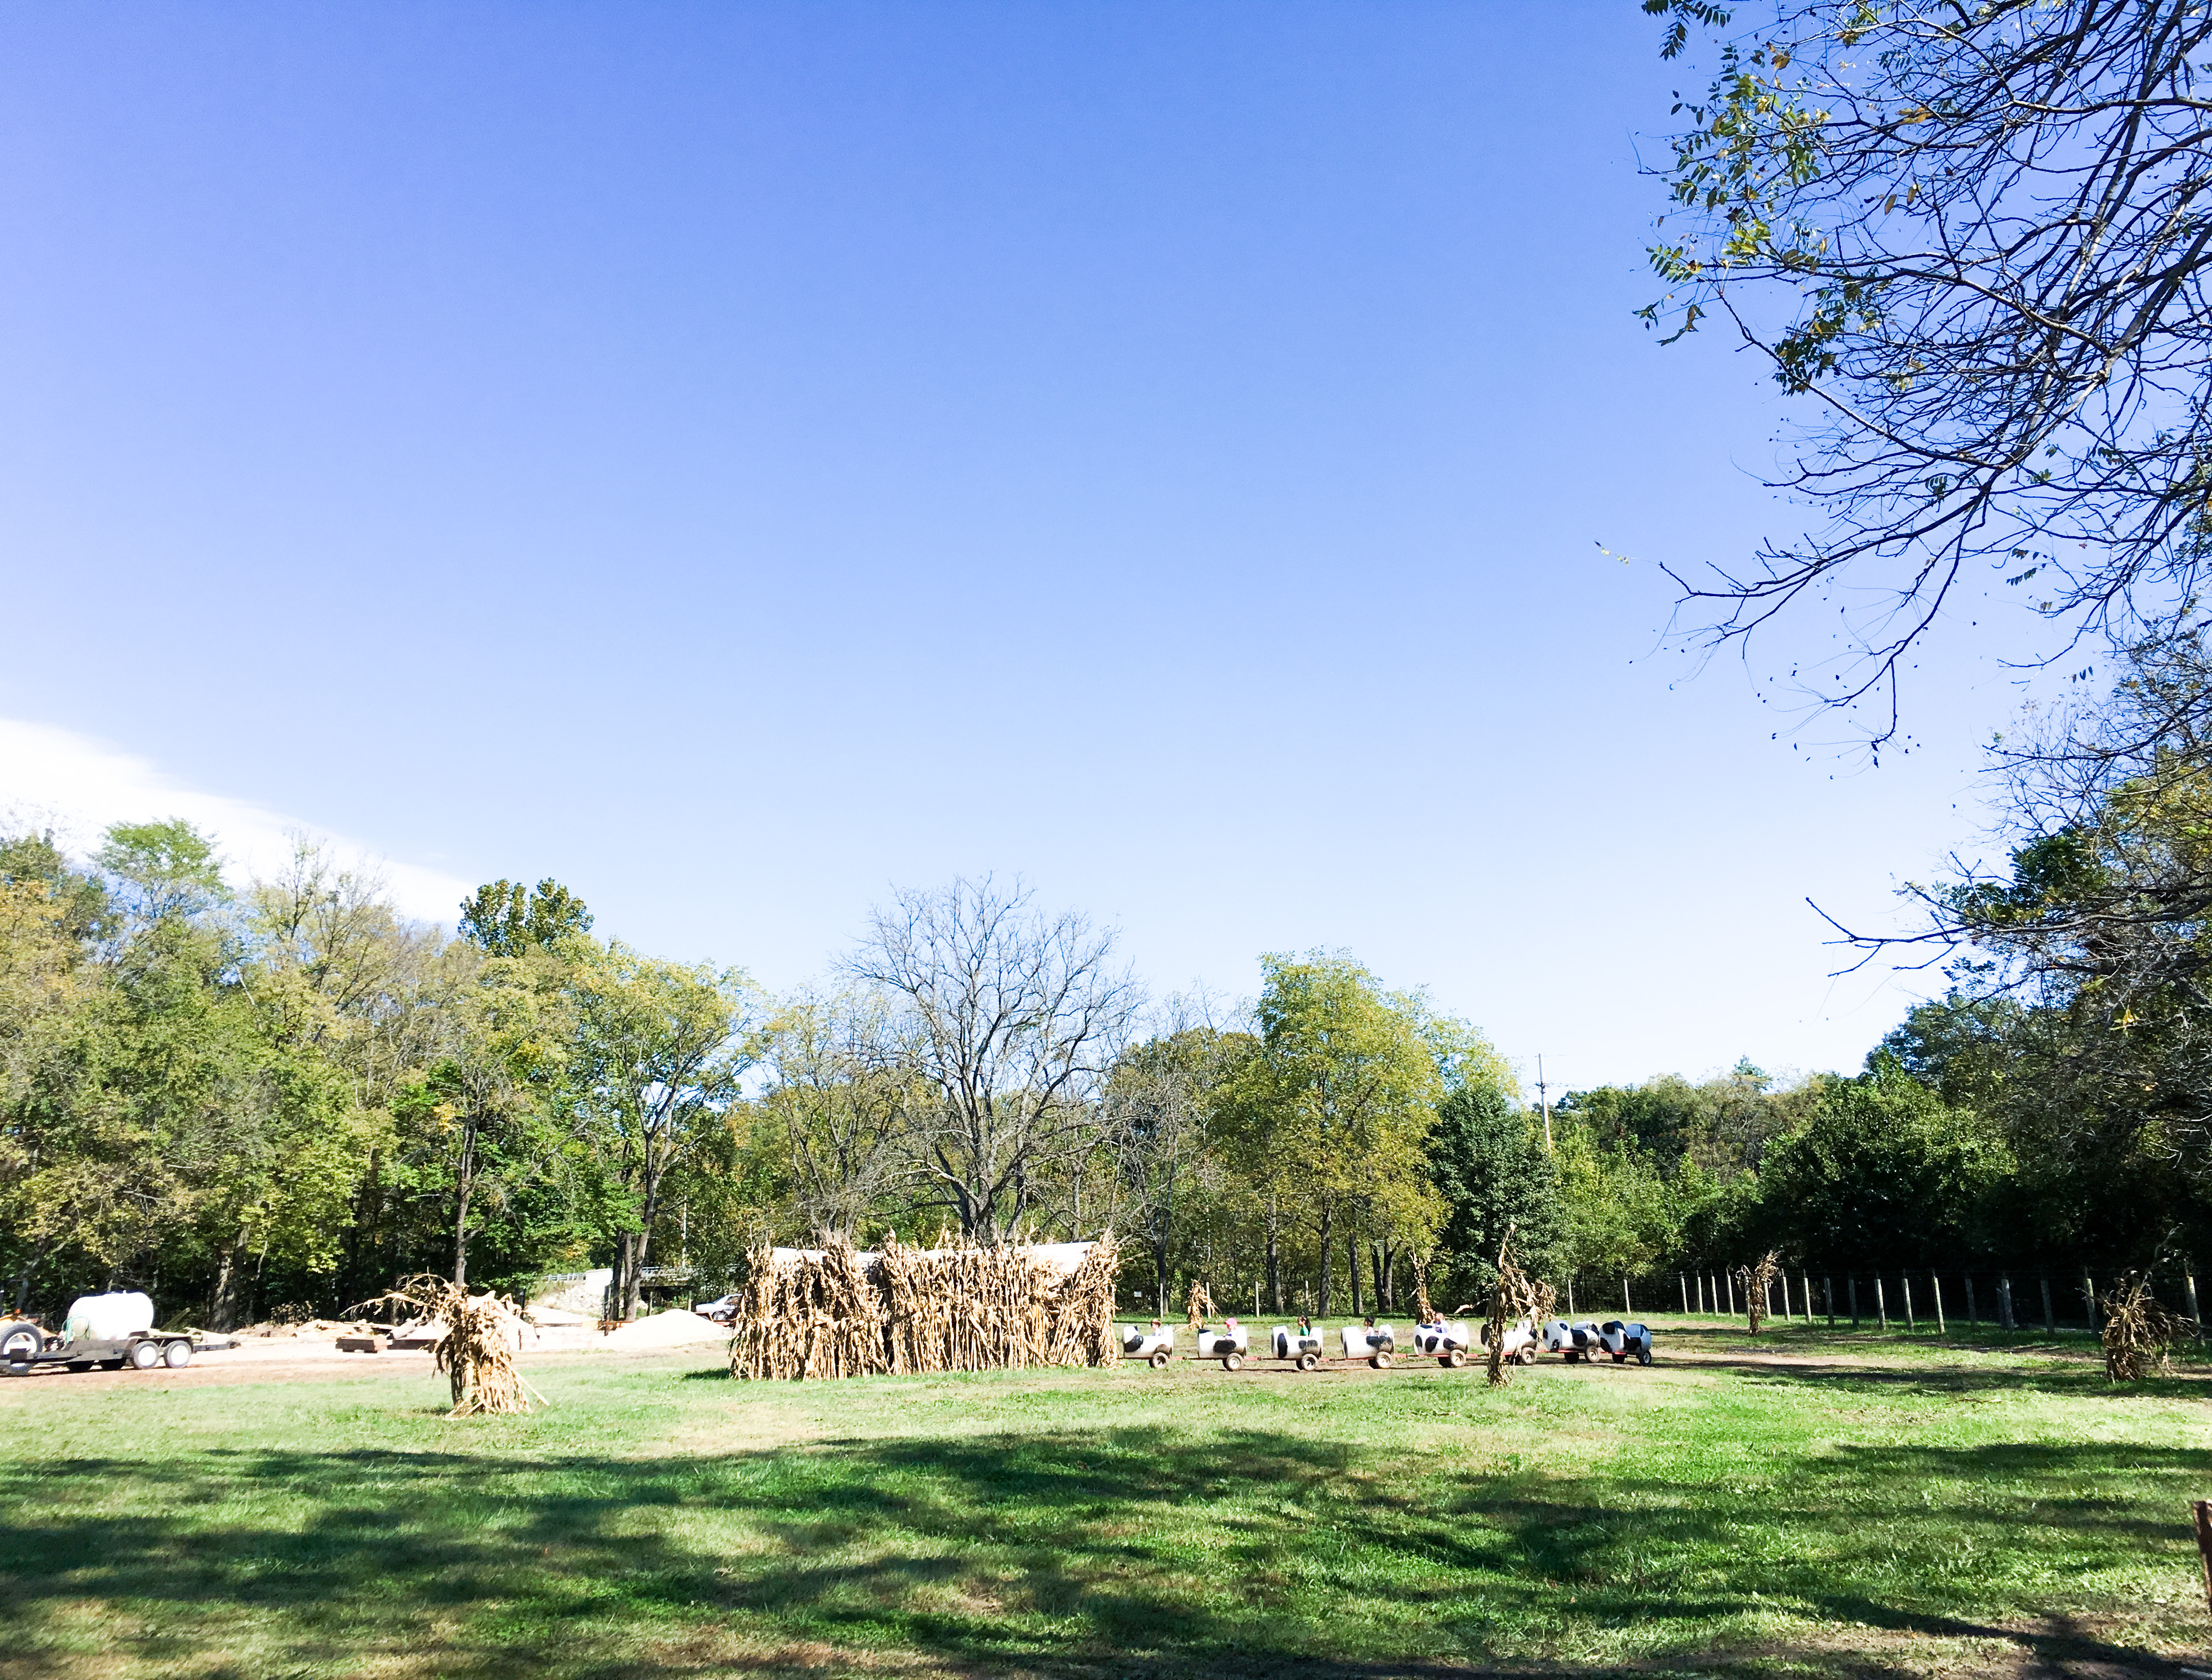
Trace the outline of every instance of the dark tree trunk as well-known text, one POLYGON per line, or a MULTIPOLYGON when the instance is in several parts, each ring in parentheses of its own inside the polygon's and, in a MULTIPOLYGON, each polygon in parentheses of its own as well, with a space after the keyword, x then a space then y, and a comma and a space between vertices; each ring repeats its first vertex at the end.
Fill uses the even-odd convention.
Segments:
POLYGON ((1333 1209, 1324 1206, 1321 1217, 1319 1252, 1320 1268, 1317 1289, 1317 1308, 1322 1316, 1328 1317, 1331 1309, 1331 1248, 1333 1235, 1333 1209))
POLYGON ((1273 1310, 1279 1314, 1285 1311, 1281 1272, 1277 1209, 1271 1195, 1267 1202, 1265 1230, 1267 1276, 1273 1310))

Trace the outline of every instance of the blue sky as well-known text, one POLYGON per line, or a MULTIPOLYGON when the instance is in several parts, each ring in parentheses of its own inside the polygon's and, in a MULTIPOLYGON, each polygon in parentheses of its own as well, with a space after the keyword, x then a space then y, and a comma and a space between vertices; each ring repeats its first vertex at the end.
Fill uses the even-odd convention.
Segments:
POLYGON ((1724 1066, 1851 1067, 1905 1006, 1901 982, 1837 967, 1805 897, 1866 924, 1894 922, 1893 885, 1978 842, 1977 746, 2019 701, 1976 626, 1947 626, 1907 700, 1922 750, 1875 769, 1790 740, 1764 679, 1827 646, 1820 622, 1705 670, 1662 644, 1672 597, 1656 563, 1730 562, 1800 517, 1759 485, 1783 412, 1758 368, 1717 339, 1658 349, 1631 313, 1653 293, 1644 264, 1674 68, 1635 5, 718 3, 11 7, 0 34, 0 576, 16 628, 0 669, 0 804, 103 820, 137 804, 205 813, 249 862, 259 831, 296 822, 379 855, 428 913, 452 882, 557 876, 634 944, 739 964, 778 987, 820 971, 891 888, 993 870, 1122 928, 1127 955, 1157 988, 1249 993, 1261 950, 1340 946, 1474 1021, 1556 1085, 1724 1066))

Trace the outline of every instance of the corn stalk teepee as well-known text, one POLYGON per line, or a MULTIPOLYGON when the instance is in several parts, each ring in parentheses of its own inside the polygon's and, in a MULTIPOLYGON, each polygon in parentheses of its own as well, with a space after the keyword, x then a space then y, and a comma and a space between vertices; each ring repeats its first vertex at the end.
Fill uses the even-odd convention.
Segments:
POLYGON ((879 1251, 861 1251, 836 1236, 817 1250, 757 1248, 750 1258, 732 1343, 731 1374, 747 1380, 788 1380, 1116 1363, 1121 1351, 1113 1327, 1117 1252, 1110 1232, 1094 1243, 1046 1246, 953 1242, 918 1249, 889 1238, 879 1251))
POLYGON ((1755 1336, 1761 1333, 1765 1319, 1768 1301, 1773 1283, 1780 1273, 1778 1252, 1769 1250, 1753 1265, 1738 1268, 1735 1276, 1743 1289, 1749 1333, 1755 1336))
POLYGON ((2172 1314, 2152 1295, 2147 1276, 2131 1272, 2100 1301, 2105 1317, 2100 1338, 2109 1381, 2137 1381, 2148 1375, 2171 1371, 2169 1348, 2192 1328, 2191 1320, 2172 1314))
POLYGON ((447 1416, 455 1418, 480 1414, 526 1414, 544 1399, 520 1376, 514 1359, 523 1315, 514 1301, 492 1293, 472 1296, 465 1287, 426 1273, 406 1278, 377 1302, 445 1327, 434 1351, 434 1368, 449 1375, 453 1404, 447 1416))
POLYGON ((1488 1325, 1488 1382, 1494 1386, 1506 1386, 1511 1380, 1511 1368, 1506 1360, 1504 1347, 1507 1330, 1526 1319, 1539 1325, 1551 1314, 1556 1298, 1553 1287, 1528 1277, 1510 1258, 1510 1245, 1516 1226, 1510 1221, 1498 1254, 1488 1325))

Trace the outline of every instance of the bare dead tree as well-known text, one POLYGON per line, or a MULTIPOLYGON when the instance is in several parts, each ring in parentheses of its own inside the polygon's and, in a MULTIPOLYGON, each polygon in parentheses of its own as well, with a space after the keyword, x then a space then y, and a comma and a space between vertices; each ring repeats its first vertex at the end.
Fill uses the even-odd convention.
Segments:
POLYGON ((1102 1119, 1098 1090, 1141 1001, 1135 980, 1112 963, 1115 937, 1073 913, 1049 919, 1031 909, 1031 894, 1018 882, 1009 892, 987 876, 933 891, 907 891, 873 913, 868 937, 847 966, 853 977, 895 994, 909 1012, 919 1071, 935 1095, 932 1113, 916 1137, 923 1172, 969 1236, 988 1242, 1008 1232, 1030 1210, 1043 1178, 1097 1145, 1102 1119))
POLYGON ((2202 0, 1992 0, 1972 7, 1874 0, 1792 0, 1753 33, 1728 39, 1729 11, 1706 0, 1645 0, 1645 10, 1673 16, 1665 57, 1688 47, 1692 22, 1714 31, 1718 63, 1705 96, 1676 106, 1689 119, 1662 173, 1674 198, 1650 254, 1670 293, 1644 312, 1674 337, 1724 316, 1789 391, 1818 405, 1779 483, 1826 515, 1825 528, 1763 549, 1754 566, 1675 579, 1713 646, 1733 643, 1816 601, 1836 609, 1844 651, 1833 664, 1794 670, 1803 693, 1830 707, 1875 706, 1867 727, 1876 748, 1896 735, 1898 679, 1918 642, 1959 589, 1993 566, 2054 628, 2033 657, 2054 659, 2087 631, 2132 640, 2192 596, 2203 575, 2212 506, 2212 100, 2196 85, 2212 21, 2202 0))

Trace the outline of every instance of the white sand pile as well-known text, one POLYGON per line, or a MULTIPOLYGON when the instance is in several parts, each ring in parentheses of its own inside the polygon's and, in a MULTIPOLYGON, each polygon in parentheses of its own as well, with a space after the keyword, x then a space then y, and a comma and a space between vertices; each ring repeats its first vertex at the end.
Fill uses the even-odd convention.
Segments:
POLYGON ((611 1331, 604 1338, 604 1345, 613 1347, 657 1347, 715 1343, 727 1345, 731 1331, 686 1310, 676 1309, 636 1319, 611 1331))

